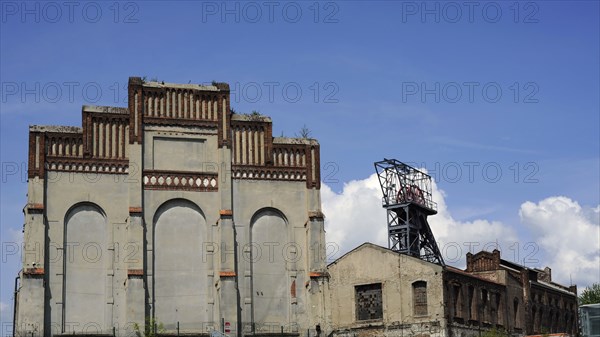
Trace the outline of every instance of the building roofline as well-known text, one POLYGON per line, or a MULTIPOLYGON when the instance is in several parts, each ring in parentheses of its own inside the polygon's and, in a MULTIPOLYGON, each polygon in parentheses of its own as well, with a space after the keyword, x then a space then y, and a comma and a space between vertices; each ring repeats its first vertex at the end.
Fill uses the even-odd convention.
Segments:
POLYGON ((333 265, 337 263, 344 258, 352 253, 364 248, 369 247, 377 249, 383 252, 389 253, 403 258, 413 259, 414 261, 432 265, 437 266, 443 269, 443 267, 435 263, 426 261, 419 258, 407 255, 393 250, 389 248, 385 247, 369 242, 365 242, 360 245, 347 252, 338 258, 327 265, 328 268, 333 265))
POLYGON ((89 112, 104 113, 125 114, 129 114, 129 109, 125 107, 102 106, 89 105, 83 105, 82 108, 82 112, 89 112))
POLYGON ((446 271, 452 272, 477 279, 486 282, 502 286, 507 286, 503 284, 502 283, 493 281, 479 276, 476 274, 468 272, 452 266, 446 265, 446 271))
POLYGON ((50 125, 30 125, 29 127, 29 131, 32 132, 46 132, 69 133, 82 133, 84 128, 80 127, 72 126, 50 125))
POLYGON ((313 145, 319 145, 318 141, 316 139, 310 138, 302 138, 282 137, 274 137, 273 140, 273 144, 292 144, 313 145))
POLYGON ((591 304, 587 304, 578 306, 581 308, 581 307, 590 308, 600 308, 600 303, 595 303, 591 304))
POLYGON ((549 283, 544 281, 537 280, 539 281, 530 281, 531 284, 539 285, 540 286, 553 290, 576 296, 576 294, 564 288, 564 286, 557 284, 553 282, 549 283))
MULTIPOLYGON (((216 85, 191 84, 168 83, 153 81, 147 81, 142 83, 142 87, 155 88, 166 88, 183 89, 187 89, 205 91, 212 91, 216 92, 223 91, 216 85)), ((229 86, 227 83, 227 89, 229 86)))
POLYGON ((240 121, 257 122, 261 122, 272 123, 272 121, 271 117, 263 115, 257 114, 247 114, 233 113, 231 116, 231 120, 234 121, 240 121))

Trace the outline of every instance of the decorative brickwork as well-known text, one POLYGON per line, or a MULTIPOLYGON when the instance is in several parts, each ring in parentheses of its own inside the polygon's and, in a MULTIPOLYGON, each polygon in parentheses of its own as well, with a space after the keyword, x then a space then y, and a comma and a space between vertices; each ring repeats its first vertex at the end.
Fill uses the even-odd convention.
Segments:
POLYGON ((201 191, 218 191, 218 175, 214 173, 176 172, 164 171, 144 171, 144 176, 143 180, 145 189, 166 190, 178 190, 201 191))

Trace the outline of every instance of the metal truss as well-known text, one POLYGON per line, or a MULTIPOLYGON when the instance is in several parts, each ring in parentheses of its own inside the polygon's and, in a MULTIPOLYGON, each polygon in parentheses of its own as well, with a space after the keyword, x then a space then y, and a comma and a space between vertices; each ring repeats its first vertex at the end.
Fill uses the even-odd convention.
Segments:
POLYGON ((383 194, 382 205, 387 211, 388 233, 388 247, 392 250, 444 266, 445 264, 426 217, 437 213, 437 205, 432 199, 432 184, 430 176, 406 164, 394 159, 386 159, 375 163, 375 167, 383 194))

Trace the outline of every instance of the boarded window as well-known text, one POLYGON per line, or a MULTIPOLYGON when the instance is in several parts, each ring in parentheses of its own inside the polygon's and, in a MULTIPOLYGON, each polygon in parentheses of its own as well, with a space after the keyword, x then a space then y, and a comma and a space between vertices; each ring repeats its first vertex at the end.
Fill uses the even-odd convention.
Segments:
POLYGON ((469 286, 468 289, 468 310, 469 308, 468 315, 470 320, 474 320, 474 313, 477 311, 473 309, 475 308, 475 307, 474 288, 473 286, 469 286))
POLYGON ((497 324, 504 324, 504 314, 503 316, 504 311, 502 298, 500 293, 496 293, 495 295, 496 307, 497 315, 496 320, 497 324))
POLYGON ((355 287, 356 295, 356 318, 358 321, 365 320, 383 319, 382 292, 382 287, 380 282, 375 284, 361 285, 355 287))
POLYGON ((427 315, 427 283, 424 281, 418 281, 413 283, 413 290, 414 312, 414 316, 423 316, 427 315))
POLYGON ((453 290, 453 302, 454 316, 457 317, 462 317, 462 306, 461 289, 461 285, 457 284, 456 284, 452 286, 453 290))
POLYGON ((514 325, 515 327, 519 327, 519 319, 518 315, 519 307, 519 301, 516 297, 513 302, 513 315, 514 325))

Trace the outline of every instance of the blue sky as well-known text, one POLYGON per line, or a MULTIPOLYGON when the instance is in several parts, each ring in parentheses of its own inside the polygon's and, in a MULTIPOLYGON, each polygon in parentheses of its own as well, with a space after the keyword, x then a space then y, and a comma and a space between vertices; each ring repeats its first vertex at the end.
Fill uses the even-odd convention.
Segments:
MULTIPOLYGON (((366 181, 373 172, 373 162, 388 156, 426 168, 434 176, 455 223, 500 222, 523 243, 546 237, 536 230, 551 225, 528 217, 527 201, 544 211, 547 204, 564 200, 592 232, 591 250, 582 254, 593 261, 599 256, 598 225, 600 154, 600 52, 599 1, 470 2, 403 1, 285 2, 160 1, 136 2, 75 2, 72 8, 64 2, 2 1, 0 55, 2 91, 0 120, 2 169, 0 231, 2 243, 17 240, 23 220, 21 211, 26 201, 26 172, 21 175, 27 155, 27 127, 31 124, 60 124, 80 126, 81 104, 125 106, 127 77, 140 76, 178 83, 229 82, 235 91, 231 104, 239 113, 257 110, 274 118, 274 135, 294 136, 304 124, 321 143, 322 178, 328 190, 327 200, 342 200, 352 182, 366 181)), ((12 306, 12 286, 20 261, 3 249, 0 283, 0 302, 12 306)), ((540 249, 540 262, 557 263, 556 256, 540 249)), ((591 278, 580 278, 581 282, 600 281, 600 271, 591 268, 591 278)), ((334 214, 327 225, 335 233, 334 214)), ((1 320, 11 317, 5 308, 1 320)), ((551 238, 544 243, 552 248, 551 238)))

